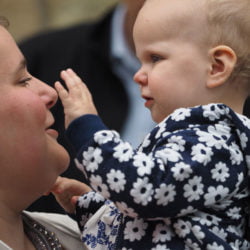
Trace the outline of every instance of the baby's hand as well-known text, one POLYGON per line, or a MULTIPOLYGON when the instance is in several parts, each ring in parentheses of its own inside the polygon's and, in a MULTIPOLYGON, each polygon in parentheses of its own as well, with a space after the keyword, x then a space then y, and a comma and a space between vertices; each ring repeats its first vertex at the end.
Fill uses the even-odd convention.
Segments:
POLYGON ((79 197, 80 196, 86 193, 91 191, 91 188, 85 184, 79 181, 59 176, 56 181, 54 185, 50 191, 52 192, 58 202, 64 209, 66 211, 69 213, 74 213, 75 211, 75 206, 77 201, 79 197))
POLYGON ((70 123, 75 119, 83 115, 88 114, 97 114, 97 111, 93 102, 92 97, 87 87, 83 82, 79 76, 71 69, 68 69, 61 72, 60 76, 64 80, 68 90, 66 90, 58 80, 55 84, 55 89, 56 89, 64 107, 65 119, 65 127, 67 128, 70 123))

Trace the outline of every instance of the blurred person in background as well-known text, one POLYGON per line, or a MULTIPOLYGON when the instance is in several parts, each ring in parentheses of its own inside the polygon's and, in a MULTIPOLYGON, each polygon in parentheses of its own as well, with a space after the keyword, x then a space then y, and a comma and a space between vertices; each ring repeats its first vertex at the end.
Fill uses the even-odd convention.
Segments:
MULTIPOLYGON (((133 25, 138 12, 145 0, 121 0, 115 7, 110 10, 99 20, 41 34, 21 42, 19 45, 28 62, 28 68, 31 74, 53 86, 54 82, 58 80, 58 74, 62 69, 71 68, 84 80, 90 90, 99 113, 106 125, 110 128, 119 131, 124 139, 129 141, 135 148, 145 135, 153 128, 154 124, 150 117, 150 113, 143 107, 143 100, 140 96, 138 87, 133 80, 133 76, 139 67, 139 63, 135 56, 132 34, 133 25)), ((56 120, 54 128, 59 131, 59 142, 69 151, 71 158, 70 168, 62 175, 64 176, 84 181, 83 176, 75 166, 74 162, 75 152, 65 137, 64 132, 64 115, 61 103, 59 101, 52 110, 56 120)), ((58 212, 64 213, 57 203, 52 195, 41 198, 32 205, 28 210, 35 211, 58 212)))

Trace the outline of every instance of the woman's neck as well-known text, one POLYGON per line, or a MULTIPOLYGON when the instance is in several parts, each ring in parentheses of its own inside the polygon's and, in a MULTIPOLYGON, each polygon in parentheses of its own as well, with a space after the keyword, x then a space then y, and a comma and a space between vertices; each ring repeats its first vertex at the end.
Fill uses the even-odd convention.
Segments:
POLYGON ((12 211, 10 210, 4 210, 0 205, 0 239, 6 244, 10 247, 16 250, 35 250, 35 248, 24 232, 22 217, 21 213, 10 212, 12 211))

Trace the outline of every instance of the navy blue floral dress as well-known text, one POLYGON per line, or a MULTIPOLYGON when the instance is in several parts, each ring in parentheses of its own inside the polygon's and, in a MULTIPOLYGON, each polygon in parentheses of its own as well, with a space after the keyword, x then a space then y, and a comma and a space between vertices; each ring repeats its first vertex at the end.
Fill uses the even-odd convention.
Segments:
POLYGON ((79 199, 77 207, 77 216, 82 235, 82 240, 88 249, 138 249, 167 250, 190 249, 201 250, 250 249, 250 245, 244 238, 247 221, 247 207, 249 203, 250 169, 250 120, 241 115, 237 114, 228 107, 222 104, 212 104, 191 108, 179 108, 159 124, 148 134, 137 150, 133 150, 129 143, 122 141, 118 133, 107 129, 98 116, 92 115, 85 115, 72 122, 67 132, 68 136, 79 153, 76 163, 87 178, 94 191, 86 194, 79 199))

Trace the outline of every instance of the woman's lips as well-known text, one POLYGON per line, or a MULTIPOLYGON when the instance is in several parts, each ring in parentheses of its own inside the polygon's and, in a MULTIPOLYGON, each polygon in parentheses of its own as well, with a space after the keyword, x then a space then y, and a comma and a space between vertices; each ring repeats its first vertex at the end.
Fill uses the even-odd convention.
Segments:
POLYGON ((58 132, 56 130, 52 129, 46 129, 46 133, 48 134, 55 139, 59 138, 58 137, 58 132))

